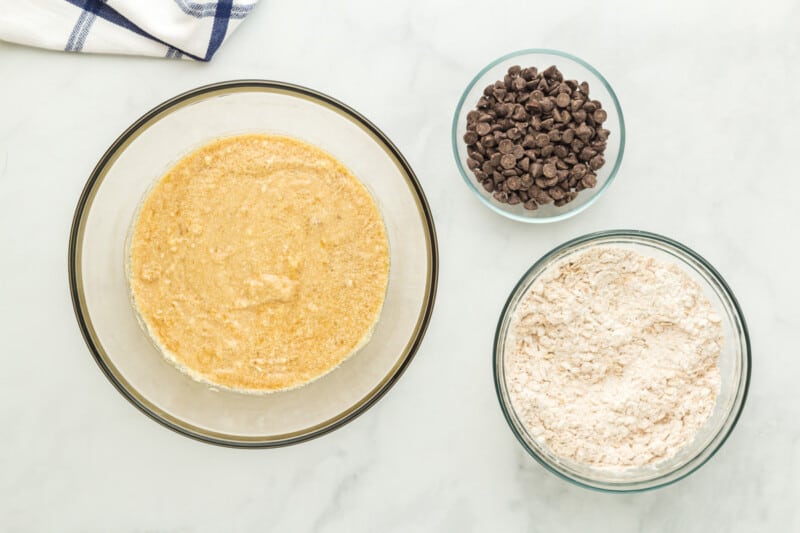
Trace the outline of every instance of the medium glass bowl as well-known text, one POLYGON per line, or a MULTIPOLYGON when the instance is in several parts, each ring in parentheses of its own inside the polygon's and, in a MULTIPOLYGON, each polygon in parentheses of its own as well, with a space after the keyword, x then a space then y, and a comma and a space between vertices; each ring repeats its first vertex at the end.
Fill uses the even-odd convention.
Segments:
POLYGON ((616 175, 621 164, 625 145, 625 127, 622 110, 616 95, 608 82, 595 68, 583 60, 561 51, 542 49, 528 49, 510 53, 495 60, 482 69, 468 84, 457 105, 452 126, 452 146, 457 166, 465 182, 484 204, 499 214, 515 220, 531 223, 555 222, 576 215, 594 203, 609 186, 616 175), (463 139, 466 130, 467 114, 474 109, 486 86, 503 79, 509 67, 518 65, 524 68, 534 66, 542 70, 555 64, 567 79, 575 79, 579 82, 587 81, 590 88, 590 97, 601 102, 609 117, 603 127, 611 131, 604 156, 607 162, 597 173, 597 184, 593 188, 582 190, 574 200, 558 208, 552 204, 541 205, 535 210, 526 210, 521 204, 511 205, 498 202, 477 181, 467 166, 467 146, 463 139))
POLYGON ((495 337, 494 360, 494 379, 499 402, 509 426, 523 447, 544 467, 561 477, 584 487, 613 492, 631 492, 651 489, 672 483, 690 474, 704 464, 722 446, 738 420, 746 399, 750 378, 751 356, 748 332, 740 307, 730 288, 718 272, 703 258, 687 247, 666 237, 641 231, 618 230, 594 233, 577 238, 559 246, 537 261, 522 277, 512 292, 501 314, 495 337), (678 452, 675 457, 648 467, 613 471, 596 468, 560 457, 530 435, 518 417, 511 402, 506 384, 504 351, 511 318, 520 300, 534 282, 558 262, 587 249, 598 247, 619 247, 629 249, 678 266, 700 284, 709 300, 722 319, 724 342, 720 356, 721 385, 715 408, 710 418, 700 429, 694 440, 678 452))
POLYGON ((72 228, 69 255, 69 277, 74 308, 81 331, 100 368, 123 395, 146 414, 170 428, 191 437, 216 444, 245 447, 266 447, 290 444, 321 435, 357 417, 385 393, 400 376, 419 347, 431 315, 436 290, 438 257, 433 218, 418 180, 398 149, 368 120, 344 104, 312 90, 276 81, 230 81, 194 89, 155 107, 125 131, 105 153, 91 175, 79 201, 72 228), (242 394, 195 381, 166 361, 137 320, 126 276, 127 236, 140 203, 153 184, 184 155, 216 138, 248 132, 278 133, 318 145, 346 165, 371 193, 383 216, 389 240, 390 270, 387 292, 380 318, 368 343, 333 371, 301 388, 263 395, 242 394))

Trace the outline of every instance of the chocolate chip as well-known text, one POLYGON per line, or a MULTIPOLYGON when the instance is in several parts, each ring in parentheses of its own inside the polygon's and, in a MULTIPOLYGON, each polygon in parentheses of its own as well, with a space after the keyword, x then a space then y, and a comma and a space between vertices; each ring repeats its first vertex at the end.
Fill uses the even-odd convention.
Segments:
POLYGON ((593 132, 591 128, 585 124, 581 124, 575 131, 575 135, 585 143, 592 136, 593 132))
POLYGON ((553 79, 560 81, 564 78, 563 77, 560 72, 554 64, 542 72, 543 77, 548 80, 553 79))
POLYGON ((468 113, 463 139, 467 146, 467 166, 474 174, 476 179, 497 201, 514 205, 520 203, 527 209, 534 209, 543 204, 555 201, 555 205, 562 205, 575 198, 579 190, 594 186, 597 181, 595 172, 606 163, 603 157, 609 132, 600 126, 608 118, 599 101, 589 99, 589 85, 575 80, 566 80, 555 65, 540 72, 534 67, 522 68, 516 65, 509 68, 504 78, 486 87, 475 108, 468 113))
POLYGON ((536 67, 529 67, 527 68, 523 68, 520 73, 521 77, 527 81, 532 80, 538 76, 538 71, 536 67))
POLYGON ((597 153, 596 151, 588 147, 584 147, 579 154, 578 157, 580 160, 586 162, 593 158, 597 153))
POLYGON ((602 155, 596 155, 596 156, 592 158, 589 162, 589 167, 594 171, 598 170, 599 169, 605 164, 605 160, 602 155))
POLYGON ((530 134, 526 134, 521 144, 522 148, 532 148, 536 145, 534 136, 530 134))
POLYGON ((511 152, 515 144, 510 140, 506 139, 499 142, 498 147, 498 151, 502 154, 507 154, 511 152))
POLYGON ((535 136, 535 145, 539 147, 543 147, 549 144, 550 144, 550 139, 548 134, 544 133, 540 133, 535 136))
POLYGON ((495 109, 500 117, 506 117, 510 116, 513 111, 514 107, 511 103, 505 103, 497 106, 495 109))
POLYGON ((553 199, 547 191, 543 189, 537 188, 539 191, 531 195, 538 204, 542 205, 547 204, 553 201, 553 199))
POLYGON ((502 191, 498 191, 493 194, 494 199, 502 203, 507 203, 508 201, 508 194, 502 191))
POLYGON ((592 116, 595 122, 599 124, 605 122, 607 118, 607 114, 605 110, 601 109, 596 109, 592 115, 592 116))
POLYGON ((521 181, 519 178, 515 177, 510 177, 506 182, 507 187, 511 190, 515 191, 520 189, 521 187, 521 181))
POLYGON ((570 171, 571 175, 572 175, 578 178, 582 178, 586 173, 587 171, 587 167, 583 164, 575 164, 570 171))
POLYGON ((508 169, 513 168, 516 164, 516 158, 510 154, 506 154, 501 157, 500 163, 503 168, 508 169))
POLYGON ((552 188, 548 190, 549 195, 555 200, 559 200, 563 199, 566 195, 562 188, 556 187, 552 187, 552 188))

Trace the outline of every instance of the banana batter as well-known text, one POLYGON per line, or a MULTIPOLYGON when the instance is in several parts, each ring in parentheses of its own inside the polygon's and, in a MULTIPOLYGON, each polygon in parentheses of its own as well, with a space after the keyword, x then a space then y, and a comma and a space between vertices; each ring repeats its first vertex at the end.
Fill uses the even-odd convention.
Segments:
POLYGON ((383 305, 389 274, 389 245, 381 215, 371 195, 346 167, 323 150, 299 140, 276 135, 248 134, 216 140, 183 158, 160 180, 146 198, 134 225, 130 251, 130 282, 135 308, 165 356, 197 380, 244 392, 269 392, 301 386, 331 371, 367 342, 383 305))

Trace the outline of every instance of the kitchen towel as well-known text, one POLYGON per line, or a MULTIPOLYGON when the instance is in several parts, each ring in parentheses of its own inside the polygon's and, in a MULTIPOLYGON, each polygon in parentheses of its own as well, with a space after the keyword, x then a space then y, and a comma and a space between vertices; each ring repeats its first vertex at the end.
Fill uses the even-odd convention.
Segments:
POLYGON ((187 0, 0 0, 0 40, 40 47, 73 52, 107 53, 193 59, 208 62, 225 40, 250 12, 258 0, 227 0, 198 2, 187 0))

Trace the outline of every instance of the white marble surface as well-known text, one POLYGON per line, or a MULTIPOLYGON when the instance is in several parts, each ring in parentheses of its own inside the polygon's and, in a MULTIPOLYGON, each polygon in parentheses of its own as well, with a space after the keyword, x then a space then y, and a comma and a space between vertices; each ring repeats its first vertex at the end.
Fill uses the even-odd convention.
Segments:
POLYGON ((800 109, 800 4, 793 0, 754 3, 675 1, 656 6, 643 2, 404 1, 386 2, 264 0, 209 65, 136 58, 67 55, 0 44, 0 531, 524 531, 547 532, 571 531, 800 531, 800 405, 797 298, 800 177, 797 167, 800 109), (170 96, 200 84, 241 77, 271 78, 309 85, 353 105, 380 126, 402 149, 421 179, 436 218, 442 259, 438 302, 426 340, 408 372, 382 401, 350 425, 318 440, 285 449, 252 451, 217 448, 178 436, 144 417, 112 388, 89 357, 72 315, 66 272, 67 239, 74 206, 89 171, 112 140, 140 114, 170 96), (611 495, 587 491, 557 479, 524 454, 506 426, 496 400, 490 370, 491 341, 499 310, 518 276, 544 252, 564 240, 594 230, 622 227, 648 229, 680 239, 707 257, 726 276, 742 303, 752 333, 754 362, 750 396, 741 421, 724 448, 700 471, 675 485, 645 494, 611 495), (555 47, 581 56, 600 68, 616 89, 627 119, 628 143, 622 170, 605 197, 579 217, 544 228, 507 221, 482 206, 460 181, 450 151, 450 120, 461 90, 477 70, 496 56, 524 47, 555 47))

